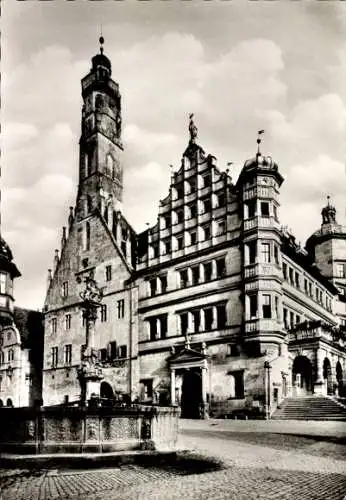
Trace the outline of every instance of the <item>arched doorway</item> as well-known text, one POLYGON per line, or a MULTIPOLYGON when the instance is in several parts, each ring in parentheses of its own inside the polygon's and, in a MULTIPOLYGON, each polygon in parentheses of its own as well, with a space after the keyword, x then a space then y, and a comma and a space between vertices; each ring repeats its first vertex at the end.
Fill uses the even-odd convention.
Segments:
POLYGON ((113 390, 111 386, 108 382, 103 381, 101 384, 100 389, 100 395, 101 399, 109 400, 113 400, 114 398, 114 394, 113 390))
POLYGON ((292 373, 292 384, 295 396, 302 396, 310 394, 313 392, 312 373, 312 365, 310 360, 306 356, 298 355, 295 359, 293 364, 292 373))
POLYGON ((202 402, 202 384, 201 369, 186 369, 183 373, 182 389, 181 400, 181 418, 189 418, 193 419, 200 418, 200 406, 202 402))
POLYGON ((333 394, 332 379, 331 364, 328 358, 324 358, 323 369, 323 377, 326 390, 327 394, 333 394))
POLYGON ((11 398, 8 398, 6 404, 7 407, 13 407, 13 403, 11 398))
POLYGON ((342 367, 340 361, 338 361, 336 365, 336 375, 338 394, 339 396, 343 396, 343 374, 342 367))
POLYGON ((3 407, 4 405, 3 401, 2 400, 1 398, 0 401, 0 407, 3 407))

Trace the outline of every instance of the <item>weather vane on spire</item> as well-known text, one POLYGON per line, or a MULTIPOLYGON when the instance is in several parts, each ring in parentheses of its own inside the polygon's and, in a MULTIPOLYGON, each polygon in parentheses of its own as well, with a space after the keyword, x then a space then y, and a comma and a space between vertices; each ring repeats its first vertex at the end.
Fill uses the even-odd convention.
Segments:
POLYGON ((264 134, 265 130, 264 131, 263 129, 258 131, 257 144, 257 155, 259 156, 261 154, 260 151, 260 145, 262 141, 261 136, 264 134))
POLYGON ((100 49, 100 53, 103 54, 103 50, 104 38, 102 32, 102 25, 101 23, 100 32, 100 36, 99 41, 101 45, 100 49))
POLYGON ((189 114, 189 120, 190 120, 189 124, 190 142, 195 144, 198 133, 198 130, 195 124, 193 119, 194 117, 194 113, 190 113, 192 114, 189 114))

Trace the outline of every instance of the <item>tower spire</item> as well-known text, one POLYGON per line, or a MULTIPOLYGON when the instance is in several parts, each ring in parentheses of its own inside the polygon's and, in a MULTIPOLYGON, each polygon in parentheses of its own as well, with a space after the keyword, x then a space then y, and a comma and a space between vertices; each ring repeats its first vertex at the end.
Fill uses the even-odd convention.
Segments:
POLYGON ((261 136, 264 134, 265 130, 261 129, 263 130, 259 130, 257 134, 257 156, 260 156, 261 154, 260 149, 260 145, 262 141, 261 136))

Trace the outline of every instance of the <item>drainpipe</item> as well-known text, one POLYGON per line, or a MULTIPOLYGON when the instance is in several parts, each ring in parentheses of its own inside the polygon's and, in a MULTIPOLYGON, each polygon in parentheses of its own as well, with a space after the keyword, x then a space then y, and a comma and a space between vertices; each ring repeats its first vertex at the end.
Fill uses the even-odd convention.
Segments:
POLYGON ((270 374, 271 367, 270 362, 266 360, 264 363, 265 375, 265 416, 266 420, 270 420, 270 414, 271 400, 270 389, 271 385, 270 374))

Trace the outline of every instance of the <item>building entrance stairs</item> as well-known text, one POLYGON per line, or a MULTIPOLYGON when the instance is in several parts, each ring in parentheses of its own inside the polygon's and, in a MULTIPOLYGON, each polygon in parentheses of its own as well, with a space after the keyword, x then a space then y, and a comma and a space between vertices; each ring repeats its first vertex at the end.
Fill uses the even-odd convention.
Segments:
POLYGON ((304 397, 295 397, 285 398, 278 409, 272 414, 272 419, 283 420, 331 420, 346 421, 346 406, 331 397, 323 396, 308 396, 304 397))

